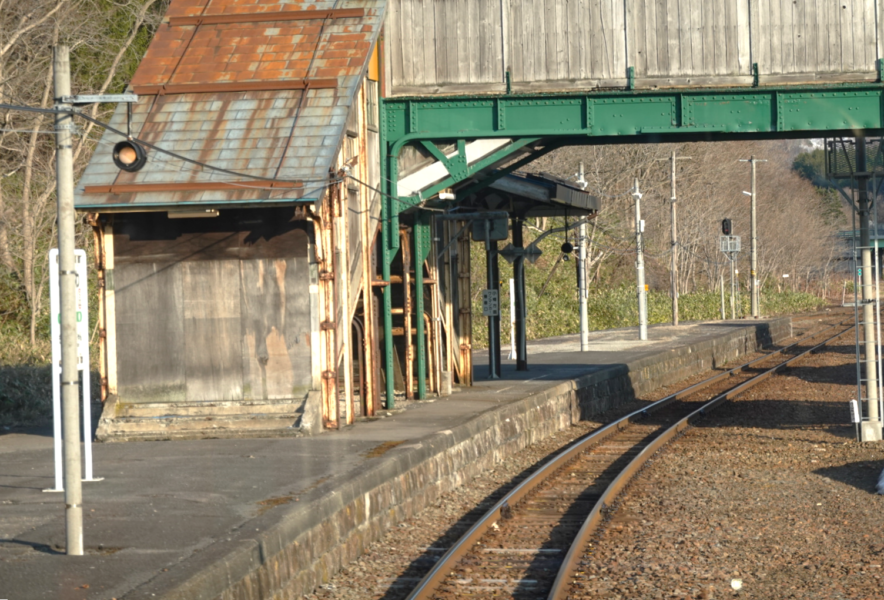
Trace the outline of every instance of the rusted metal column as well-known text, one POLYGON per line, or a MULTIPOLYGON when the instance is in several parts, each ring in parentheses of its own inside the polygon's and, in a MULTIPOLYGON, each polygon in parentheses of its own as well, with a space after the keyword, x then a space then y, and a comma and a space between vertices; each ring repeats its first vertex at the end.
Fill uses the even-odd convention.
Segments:
POLYGON ((313 216, 316 254, 319 274, 320 334, 320 351, 322 413, 324 427, 334 429, 338 428, 337 389, 334 310, 334 282, 333 205, 334 197, 339 191, 337 185, 333 185, 328 189, 328 194, 321 203, 319 216, 313 216))

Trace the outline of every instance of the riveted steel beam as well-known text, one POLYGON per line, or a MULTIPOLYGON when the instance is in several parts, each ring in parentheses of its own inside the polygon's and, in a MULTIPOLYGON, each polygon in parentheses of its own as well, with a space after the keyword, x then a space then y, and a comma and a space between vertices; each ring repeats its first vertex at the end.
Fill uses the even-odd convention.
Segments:
POLYGON ((713 134, 709 139, 716 139, 716 134, 739 134, 740 139, 763 139, 781 137, 807 137, 859 130, 879 130, 883 128, 882 105, 884 90, 880 84, 841 85, 685 91, 633 91, 587 94, 564 94, 560 95, 386 99, 385 120, 389 143, 397 146, 412 140, 433 140, 498 137, 558 136, 621 137, 644 136, 665 136, 659 141, 674 141, 700 133, 713 134))

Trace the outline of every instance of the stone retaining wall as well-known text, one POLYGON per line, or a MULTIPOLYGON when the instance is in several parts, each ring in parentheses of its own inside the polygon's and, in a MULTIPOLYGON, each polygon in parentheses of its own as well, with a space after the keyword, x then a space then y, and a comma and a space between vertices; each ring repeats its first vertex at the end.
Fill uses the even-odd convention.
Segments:
POLYGON ((663 385, 671 384, 791 336, 791 320, 787 318, 739 327, 715 340, 694 344, 611 368, 554 386, 532 396, 482 414, 455 429, 437 433, 352 478, 345 486, 337 485, 317 501, 296 505, 282 517, 270 514, 249 521, 248 526, 225 541, 215 542, 189 559, 187 565, 136 590, 125 598, 254 600, 298 598, 322 584, 400 522, 411 517, 453 489, 512 454, 571 424, 572 420, 596 414, 663 385))

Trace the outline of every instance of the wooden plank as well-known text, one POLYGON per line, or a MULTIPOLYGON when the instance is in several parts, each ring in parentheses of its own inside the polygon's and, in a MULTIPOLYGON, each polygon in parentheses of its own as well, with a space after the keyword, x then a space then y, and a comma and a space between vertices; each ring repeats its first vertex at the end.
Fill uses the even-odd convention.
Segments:
POLYGON ((522 6, 522 28, 523 68, 524 68, 522 81, 530 82, 536 80, 535 65, 537 61, 536 52, 537 43, 536 38, 538 26, 537 12, 542 14, 542 10, 538 11, 538 5, 542 8, 542 3, 536 3, 531 0, 519 0, 522 6))
POLYGON ((414 42, 413 38, 416 34, 420 40, 420 38, 424 24, 422 20, 415 20, 413 13, 414 0, 398 0, 400 7, 400 22, 399 29, 400 43, 402 55, 402 80, 403 84, 418 84, 414 68, 415 62, 414 42))
POLYGON ((508 21, 510 30, 509 63, 507 66, 510 70, 513 80, 524 80, 525 76, 524 45, 523 41, 524 37, 523 29, 524 17, 522 0, 503 0, 509 5, 509 17, 508 21))
POLYGON ((736 39, 737 43, 736 70, 739 75, 747 75, 751 73, 752 53, 752 40, 756 34, 757 30, 751 30, 749 9, 751 0, 736 0, 737 12, 736 39))
POLYGON ((644 51, 645 45, 645 38, 646 0, 639 0, 634 3, 628 3, 626 7, 626 37, 627 63, 635 68, 637 75, 647 75, 647 56, 644 51))
POLYGON ((726 1, 717 0, 706 2, 706 6, 711 13, 712 24, 711 31, 711 42, 713 46, 714 64, 711 70, 712 73, 723 75, 729 73, 727 55, 727 20, 729 9, 734 5, 734 1, 726 1))
POLYGON ((791 73, 795 72, 795 56, 793 39, 795 27, 793 22, 792 5, 792 0, 774 0, 780 4, 781 26, 782 60, 781 73, 791 73))
POLYGON ((448 72, 448 41, 444 35, 445 31, 443 28, 447 22, 446 18, 448 10, 447 8, 448 4, 444 2, 434 2, 434 22, 437 33, 435 37, 435 76, 434 83, 437 84, 449 81, 448 72))
POLYGON ((591 21, 592 15, 589 0, 577 0, 578 22, 578 50, 579 72, 578 78, 585 79, 590 77, 591 69, 591 21))
POLYGON ((795 44, 796 50, 796 70, 799 72, 806 72, 813 69, 809 66, 812 65, 811 58, 812 41, 811 34, 811 20, 815 4, 814 0, 808 0, 797 5, 795 22, 796 26, 795 44))
POLYGON ((626 23, 626 3, 611 0, 612 18, 612 24, 609 39, 610 39, 612 63, 611 68, 611 77, 625 76, 627 68, 626 23))
POLYGON ((239 261, 190 261, 180 263, 184 321, 185 353, 183 358, 186 384, 186 397, 188 401, 240 400, 243 396, 243 378, 241 336, 242 332, 240 296, 236 291, 241 287, 239 261), (217 293, 228 289, 231 293, 217 293))
POLYGON ((842 25, 841 29, 842 43, 842 70, 849 72, 856 71, 859 57, 858 55, 861 48, 858 43, 858 39, 861 35, 861 31, 857 17, 858 9, 858 4, 863 0, 842 0, 842 25))
POLYGON ((458 9, 457 0, 450 0, 446 3, 445 20, 441 25, 446 42, 445 61, 447 64, 447 78, 440 83, 469 83, 460 79, 459 51, 460 53, 459 41, 457 33, 462 26, 458 17, 458 9))
POLYGON ((567 73, 569 78, 577 78, 581 77, 581 69, 580 58, 582 42, 580 26, 579 5, 578 0, 569 0, 566 4, 566 11, 564 17, 567 43, 565 60, 567 64, 567 73))
POLYGON ((603 23, 603 8, 604 0, 599 2, 590 4, 591 8, 590 29, 589 33, 590 41, 590 67, 589 76, 594 79, 604 77, 604 69, 603 62, 605 53, 603 23))
POLYGON ((185 341, 182 304, 182 284, 180 263, 143 262, 117 264, 113 270, 116 323, 116 336, 117 393, 122 402, 179 402, 185 400, 185 363, 187 352, 185 341))
POLYGON ((669 29, 668 0, 655 0, 656 29, 653 34, 657 50, 656 73, 660 74, 669 73, 670 65, 670 39, 671 33, 669 29))
POLYGON ((542 15, 540 36, 538 39, 538 45, 542 50, 541 60, 538 65, 541 71, 538 77, 539 80, 553 80, 557 79, 557 67, 556 63, 557 41, 557 37, 555 17, 555 10, 558 0, 539 0, 538 4, 542 6, 542 15))
POLYGON ((679 15, 679 0, 666 0, 666 9, 664 13, 666 15, 667 23, 668 63, 668 67, 665 72, 670 75, 678 75, 682 73, 681 64, 681 42, 680 44, 681 33, 679 15))
POLYGON ((690 5, 690 29, 691 51, 690 55, 691 59, 690 74, 698 75, 707 73, 707 65, 711 64, 711 57, 707 55, 707 50, 705 46, 702 31, 705 24, 703 21, 703 4, 705 0, 686 0, 690 5))
POLYGON ((845 43, 849 43, 849 23, 845 23, 845 10, 840 2, 830 2, 830 16, 828 21, 830 34, 829 39, 830 64, 829 69, 833 71, 843 70, 845 67, 845 59, 844 48, 842 42, 842 37, 846 37, 845 43), (844 36, 845 31, 848 35, 844 36))
POLYGON ((509 0, 499 0, 499 6, 501 23, 500 27, 501 43, 501 63, 495 79, 495 73, 491 73, 489 81, 505 81, 505 72, 510 66, 511 58, 512 36, 510 21, 510 4, 509 0))
POLYGON ((261 400, 291 398, 294 385, 294 370, 296 366, 289 357, 286 341, 290 328, 286 321, 286 303, 297 296, 307 295, 306 285, 301 284, 300 289, 288 289, 286 285, 286 274, 290 262, 283 259, 269 260, 260 259, 239 262, 241 280, 240 299, 242 309, 241 330, 241 340, 243 383, 243 398, 249 400, 261 400))
POLYGON ((108 383, 108 394, 118 394, 117 339, 115 297, 115 254, 113 234, 114 230, 112 217, 103 229, 103 245, 105 264, 104 311, 106 335, 106 364, 108 383))
POLYGON ((553 59, 554 63, 550 71, 550 76, 560 80, 570 78, 569 51, 570 41, 566 21, 568 0, 559 0, 554 3, 555 34, 553 59))
POLYGON ((389 7, 389 12, 385 22, 385 39, 384 48, 390 64, 391 81, 393 88, 410 83, 403 76, 403 54, 402 41, 400 33, 400 18, 401 20, 400 8, 402 0, 391 0, 389 7))
POLYGON ((413 9, 414 18, 420 22, 420 36, 415 38, 415 42, 419 46, 420 51, 415 63, 414 71, 416 84, 421 86, 435 82, 435 54, 436 50, 435 37, 435 17, 432 0, 416 0, 413 9))
POLYGON ((875 70, 875 61, 877 57, 877 43, 875 31, 876 19, 874 0, 862 0, 863 10, 863 21, 864 25, 863 30, 864 34, 863 39, 863 51, 861 55, 861 61, 859 70, 875 70))
POLYGON ((470 21, 472 16, 469 12, 469 0, 451 1, 456 10, 453 32, 456 31, 456 74, 453 80, 459 83, 470 83, 475 81, 470 74, 477 57, 473 52, 473 29, 476 24, 470 21))

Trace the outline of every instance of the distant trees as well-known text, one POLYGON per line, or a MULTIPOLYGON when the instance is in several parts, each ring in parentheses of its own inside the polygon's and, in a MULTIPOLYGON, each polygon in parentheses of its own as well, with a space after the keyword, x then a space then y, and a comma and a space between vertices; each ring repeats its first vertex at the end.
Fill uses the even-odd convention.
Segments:
MULTIPOLYGON (((119 92, 131 76, 164 12, 169 0, 0 0, 0 103, 47 108, 53 105, 51 62, 53 46, 63 41, 72 48, 72 85, 74 93, 119 92)), ((46 252, 53 243, 54 232, 55 150, 51 134, 54 119, 49 115, 0 108, 0 332, 9 334, 24 324, 31 347, 36 344, 38 323, 45 310, 44 302, 47 276, 46 252)), ((85 166, 101 132, 90 124, 76 134, 74 151, 77 171, 85 166)), ((95 105, 90 109, 93 116, 107 117, 113 107, 95 105)))
MULTIPOLYGON (((678 160, 677 176, 679 255, 679 289, 685 293, 697 290, 717 289, 721 277, 729 278, 730 265, 719 249, 720 223, 724 217, 734 220, 735 234, 742 237, 743 247, 738 266, 744 286, 749 281, 750 199, 741 192, 750 190, 750 166, 737 161, 754 156, 768 160, 757 167, 758 221, 758 278, 762 284, 782 289, 784 272, 789 289, 823 291, 832 272, 833 262, 838 255, 834 233, 847 222, 836 190, 819 190, 811 181, 821 157, 813 153, 800 154, 793 170, 794 142, 771 141, 641 145, 563 147, 529 166, 529 170, 545 171, 572 179, 580 161, 584 161, 589 191, 602 196, 602 211, 591 227, 591 276, 611 283, 622 277, 622 268, 610 269, 615 265, 632 264, 632 260, 612 260, 617 256, 634 254, 634 228, 631 190, 635 176, 640 179, 647 255, 649 259, 649 281, 660 289, 668 289, 670 240, 670 190, 668 157, 673 149, 692 160, 678 160), (806 166, 807 177, 798 165, 806 166)), ((625 276, 632 281, 631 270, 625 276)))

